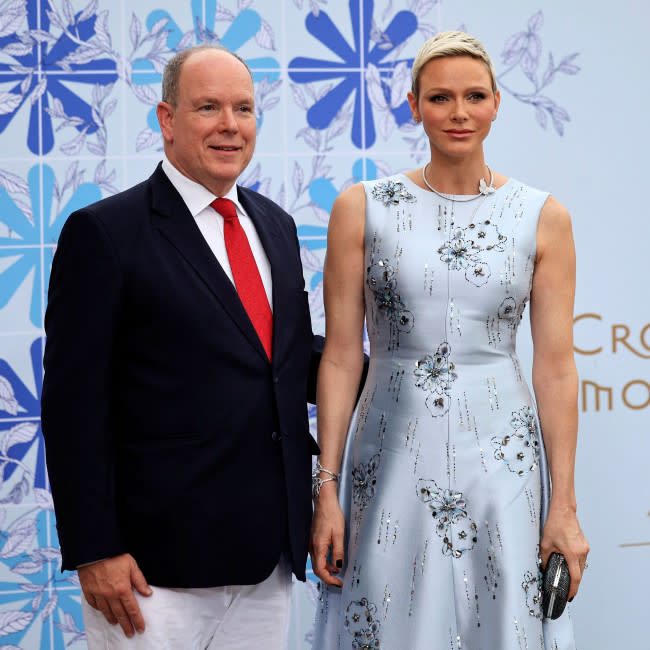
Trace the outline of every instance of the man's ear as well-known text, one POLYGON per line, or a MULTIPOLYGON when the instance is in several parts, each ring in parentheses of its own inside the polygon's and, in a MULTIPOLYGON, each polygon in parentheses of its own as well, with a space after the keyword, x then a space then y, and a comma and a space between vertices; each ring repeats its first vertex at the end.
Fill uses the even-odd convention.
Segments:
POLYGON ((173 142, 173 124, 174 110, 172 106, 166 102, 160 101, 157 106, 156 112, 159 123, 164 140, 168 142, 173 142))

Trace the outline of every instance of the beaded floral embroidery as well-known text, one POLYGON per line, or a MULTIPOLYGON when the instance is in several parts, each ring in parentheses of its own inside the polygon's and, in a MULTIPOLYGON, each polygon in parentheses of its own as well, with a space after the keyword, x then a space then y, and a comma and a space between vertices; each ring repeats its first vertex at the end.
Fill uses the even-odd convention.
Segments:
POLYGON ((380 454, 376 454, 366 463, 359 463, 352 471, 352 479, 353 483, 352 494, 353 500, 362 510, 366 507, 369 501, 375 495, 376 474, 380 461, 380 454))
POLYGON ((513 412, 510 424, 514 432, 501 438, 497 437, 492 437, 492 443, 495 448, 495 458, 504 462, 510 471, 520 476, 524 476, 537 468, 539 453, 539 445, 536 420, 531 407, 523 407, 513 412))
POLYGON ((372 191, 372 198, 381 201, 384 206, 397 205, 402 201, 410 203, 416 202, 417 198, 412 194, 406 190, 405 186, 401 181, 388 180, 383 182, 379 182, 374 185, 372 191))
POLYGON ((371 261, 370 265, 367 269, 367 284, 375 297, 375 303, 379 312, 383 314, 390 324, 390 333, 389 350, 399 347, 399 332, 407 333, 412 330, 414 323, 413 314, 406 307, 397 290, 397 278, 393 267, 386 258, 375 262, 371 261))
POLYGON ((415 363, 416 367, 414 371, 416 386, 429 393, 425 401, 426 405, 432 416, 437 417, 441 416, 448 412, 450 403, 449 395, 451 391, 451 385, 457 378, 455 371, 455 366, 449 359, 451 348, 446 341, 439 345, 435 355, 427 355, 415 363))
POLYGON ((345 613, 344 626, 353 637, 352 646, 354 650, 380 650, 380 644, 378 636, 380 626, 377 617, 377 608, 375 604, 371 603, 365 597, 357 601, 350 602, 346 609, 345 613))
POLYGON ((462 493, 446 489, 441 489, 433 479, 419 479, 416 488, 419 499, 426 504, 436 522, 436 533, 443 539, 442 553, 458 558, 465 552, 472 549, 477 541, 477 526, 468 513, 465 500, 462 493))
POLYGON ((539 572, 534 573, 528 570, 524 575, 522 587, 525 593, 525 600, 530 616, 540 619, 542 618, 540 581, 539 576, 539 572))
POLYGON ((465 228, 457 228, 453 230, 449 239, 438 250, 441 261, 445 262, 450 270, 457 271, 464 270, 466 280, 476 286, 482 286, 487 282, 491 274, 491 270, 486 260, 487 252, 495 250, 501 252, 505 250, 506 237, 500 233, 495 225, 489 219, 477 224, 472 223, 465 228))

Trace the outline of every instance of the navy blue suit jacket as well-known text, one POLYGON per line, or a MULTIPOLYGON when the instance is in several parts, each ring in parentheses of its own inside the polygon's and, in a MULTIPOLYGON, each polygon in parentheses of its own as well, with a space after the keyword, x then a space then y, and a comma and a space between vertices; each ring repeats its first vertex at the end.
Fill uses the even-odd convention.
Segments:
POLYGON ((295 226, 291 217, 269 199, 240 186, 239 199, 254 223, 271 265, 273 293, 273 358, 270 364, 234 287, 218 263, 181 198, 160 167, 142 184, 71 214, 62 231, 53 263, 46 316, 45 372, 42 399, 42 422, 64 569, 126 552, 132 553, 150 584, 175 587, 198 587, 258 583, 270 574, 283 550, 290 550, 294 575, 304 580, 311 511, 310 486, 311 456, 319 451, 308 430, 306 391, 312 333, 295 226))

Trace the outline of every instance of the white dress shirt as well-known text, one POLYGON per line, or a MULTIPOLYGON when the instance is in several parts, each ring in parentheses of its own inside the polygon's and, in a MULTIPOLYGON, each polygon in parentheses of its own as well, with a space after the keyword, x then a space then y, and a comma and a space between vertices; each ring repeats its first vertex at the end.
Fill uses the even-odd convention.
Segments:
MULTIPOLYGON (((217 196, 211 193, 208 189, 184 175, 168 161, 165 155, 162 162, 162 168, 172 184, 179 193, 202 234, 219 263, 233 284, 234 280, 226 249, 224 235, 224 217, 209 206, 217 196)), ((272 292, 272 278, 270 264, 253 223, 239 202, 236 185, 235 184, 223 198, 229 199, 234 203, 240 223, 246 235, 259 271, 271 309, 273 309, 272 292)))

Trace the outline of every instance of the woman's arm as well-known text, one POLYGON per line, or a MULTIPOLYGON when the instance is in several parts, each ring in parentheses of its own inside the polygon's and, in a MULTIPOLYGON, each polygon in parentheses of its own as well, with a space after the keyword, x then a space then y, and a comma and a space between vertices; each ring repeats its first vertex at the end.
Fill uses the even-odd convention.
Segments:
MULTIPOLYGON (((325 344, 318 374, 317 394, 318 412, 318 441, 321 451, 320 459, 321 467, 338 474, 350 420, 356 400, 363 364, 363 342, 364 300, 363 295, 364 257, 365 195, 362 185, 357 184, 344 191, 336 200, 333 206, 328 229, 328 244, 324 269, 324 300, 326 320, 325 344)), ((323 484, 319 495, 316 499, 310 549, 314 573, 327 584, 340 585, 340 580, 332 575, 343 563, 344 518, 338 502, 335 480, 323 484), (328 547, 332 546, 332 563, 327 562, 328 547)), ((321 478, 326 480, 330 476, 322 471, 321 478)))
POLYGON ((531 296, 531 327, 534 347, 533 370, 533 383, 543 435, 549 462, 552 484, 552 495, 548 518, 545 524, 540 548, 543 566, 553 551, 562 553, 566 558, 571 576, 570 599, 577 593, 589 548, 578 522, 574 482, 574 471, 578 424, 578 409, 577 402, 578 380, 573 351, 573 316, 575 285, 575 253, 570 219, 567 209, 550 196, 541 211, 537 237, 537 256, 531 296))

